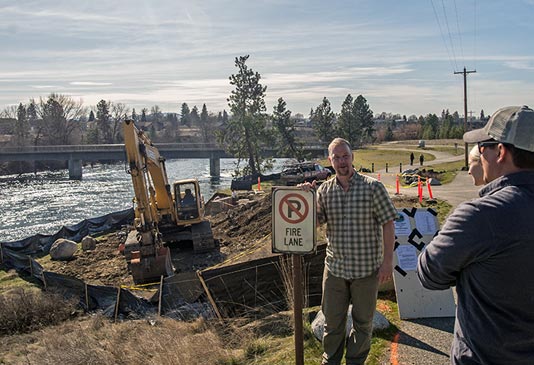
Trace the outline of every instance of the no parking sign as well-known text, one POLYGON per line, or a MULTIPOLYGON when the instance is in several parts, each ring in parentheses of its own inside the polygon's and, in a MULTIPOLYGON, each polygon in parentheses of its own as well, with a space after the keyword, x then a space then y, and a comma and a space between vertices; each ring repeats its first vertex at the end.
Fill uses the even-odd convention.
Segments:
POLYGON ((316 214, 315 191, 305 191, 299 188, 291 187, 279 187, 274 190, 273 194, 272 217, 272 252, 287 253, 306 254, 314 251, 316 246, 316 214))

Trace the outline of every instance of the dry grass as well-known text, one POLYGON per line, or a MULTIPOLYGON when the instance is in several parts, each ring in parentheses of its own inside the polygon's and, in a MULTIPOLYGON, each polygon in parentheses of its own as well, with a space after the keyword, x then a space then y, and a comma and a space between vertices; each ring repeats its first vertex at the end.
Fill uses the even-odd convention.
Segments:
POLYGON ((59 323, 68 319, 75 315, 77 303, 76 301, 65 301, 61 295, 53 292, 40 292, 23 288, 16 288, 0 295, 0 334, 1 336, 28 332, 59 323))
POLYGON ((137 321, 128 321, 115 324, 100 316, 86 317, 82 320, 67 322, 59 326, 49 327, 33 334, 20 336, 17 340, 13 336, 8 340, 0 338, 1 342, 0 353, 6 354, 0 357, 0 363, 11 364, 27 363, 32 364, 144 364, 178 365, 187 364, 193 365, 210 364, 230 364, 235 355, 239 355, 239 351, 226 347, 218 333, 201 320, 190 323, 165 318, 137 321), (9 349, 2 346, 9 345, 9 349))
MULTIPOLYGON (((0 364, 113 364, 210 365, 238 365, 255 364, 269 353, 279 349, 280 343, 292 338, 291 313, 282 312, 257 320, 242 318, 208 321, 201 319, 185 322, 163 317, 115 323, 103 315, 81 316, 36 330, 38 324, 43 326, 42 317, 38 322, 35 315, 29 316, 36 325, 30 327, 35 330, 28 333, 6 334, 0 335, 0 364)), ((12 297, 13 303, 23 304, 27 307, 40 308, 40 317, 45 315, 42 311, 53 311, 57 313, 57 308, 68 308, 63 299, 46 294, 35 298, 31 295, 23 293, 12 297), (53 300, 56 309, 48 307, 53 300)), ((30 320, 22 318, 22 313, 18 312, 15 317, 10 318, 10 322, 22 321, 26 323, 30 320)), ((15 315, 13 305, 3 306, 5 312, 15 315)))

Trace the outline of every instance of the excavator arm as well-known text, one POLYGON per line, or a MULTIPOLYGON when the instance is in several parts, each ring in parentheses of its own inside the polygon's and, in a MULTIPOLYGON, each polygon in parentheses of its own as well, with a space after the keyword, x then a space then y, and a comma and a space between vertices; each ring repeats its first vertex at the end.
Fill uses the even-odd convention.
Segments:
POLYGON ((129 173, 132 178, 135 197, 135 226, 136 230, 131 232, 125 244, 124 252, 129 268, 136 283, 147 282, 159 279, 161 275, 168 276, 173 274, 169 248, 164 246, 157 226, 163 222, 177 222, 176 212, 170 186, 168 183, 164 160, 146 135, 135 127, 134 122, 126 119, 123 124, 124 140, 129 173))

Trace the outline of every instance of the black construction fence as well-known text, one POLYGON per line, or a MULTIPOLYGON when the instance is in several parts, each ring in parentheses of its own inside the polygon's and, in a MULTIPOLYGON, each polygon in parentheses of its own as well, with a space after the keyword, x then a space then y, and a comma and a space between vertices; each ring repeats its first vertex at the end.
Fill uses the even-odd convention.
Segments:
MULTIPOLYGON (((53 235, 37 235, 13 242, 0 242, 0 261, 6 268, 12 268, 31 276, 39 281, 45 289, 50 289, 62 293, 65 297, 78 299, 80 307, 87 311, 101 311, 110 318, 133 319, 156 315, 162 315, 182 320, 200 317, 210 318, 216 316, 220 318, 247 315, 261 315, 287 309, 287 278, 283 272, 283 260, 289 257, 278 254, 273 254, 263 258, 238 263, 226 262, 200 271, 179 273, 169 277, 162 277, 159 283, 152 284, 157 288, 149 298, 135 294, 136 288, 128 288, 89 284, 74 277, 44 270, 36 259, 47 254, 55 240, 63 238, 79 242, 85 235, 96 235, 120 230, 124 226, 132 224, 134 217, 133 208, 99 217, 88 219, 72 226, 65 226, 53 235)), ((320 244, 314 253, 302 255, 304 272, 303 291, 305 295, 305 303, 309 306, 319 305, 321 301, 321 286, 326 244, 320 244)))

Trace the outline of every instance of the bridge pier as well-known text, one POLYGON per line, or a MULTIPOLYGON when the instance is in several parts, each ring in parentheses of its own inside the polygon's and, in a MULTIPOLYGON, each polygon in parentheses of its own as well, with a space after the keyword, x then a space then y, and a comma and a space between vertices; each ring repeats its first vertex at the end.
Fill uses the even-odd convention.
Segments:
POLYGON ((210 176, 213 178, 219 178, 220 176, 220 158, 216 157, 210 157, 209 162, 210 160, 210 176))
POLYGON ((72 180, 81 180, 82 178, 82 161, 83 160, 70 158, 68 161, 69 179, 72 180))

